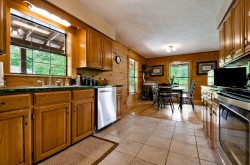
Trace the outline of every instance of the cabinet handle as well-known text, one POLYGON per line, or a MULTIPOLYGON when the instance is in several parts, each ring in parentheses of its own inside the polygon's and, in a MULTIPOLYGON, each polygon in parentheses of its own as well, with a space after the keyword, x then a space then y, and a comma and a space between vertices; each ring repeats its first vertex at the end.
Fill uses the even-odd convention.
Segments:
POLYGON ((6 104, 5 102, 0 102, 0 106, 2 106, 6 104))
POLYGON ((25 118, 25 125, 28 125, 28 115, 26 115, 25 118))
POLYGON ((248 39, 246 37, 244 41, 246 42, 244 43, 246 47, 248 44, 248 39))

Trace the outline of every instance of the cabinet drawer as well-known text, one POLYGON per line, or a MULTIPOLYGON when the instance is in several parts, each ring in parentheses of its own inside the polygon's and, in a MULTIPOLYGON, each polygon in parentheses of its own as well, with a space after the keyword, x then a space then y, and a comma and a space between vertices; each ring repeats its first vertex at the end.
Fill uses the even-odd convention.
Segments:
POLYGON ((9 110, 16 109, 20 108, 29 107, 31 102, 30 99, 30 94, 25 94, 21 95, 10 95, 0 96, 0 111, 4 111, 9 110))
POLYGON ((89 99, 93 99, 94 97, 94 89, 88 89, 86 90, 76 90, 72 92, 73 94, 73 99, 74 101, 79 100, 89 99))
POLYGON ((66 102, 64 103, 69 102, 70 102, 71 99, 70 98, 71 94, 70 91, 63 91, 61 92, 52 92, 36 93, 34 95, 34 105, 48 104, 55 103, 66 102))

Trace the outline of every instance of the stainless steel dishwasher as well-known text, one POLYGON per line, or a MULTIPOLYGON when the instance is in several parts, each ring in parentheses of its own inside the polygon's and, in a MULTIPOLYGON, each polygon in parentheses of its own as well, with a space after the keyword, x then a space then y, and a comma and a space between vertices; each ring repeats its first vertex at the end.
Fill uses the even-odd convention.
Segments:
POLYGON ((116 121, 116 87, 106 87, 102 88, 97 88, 97 102, 96 100, 97 105, 95 106, 97 106, 96 111, 97 109, 96 121, 97 121, 96 125, 96 129, 99 130, 111 123, 115 121, 116 121))

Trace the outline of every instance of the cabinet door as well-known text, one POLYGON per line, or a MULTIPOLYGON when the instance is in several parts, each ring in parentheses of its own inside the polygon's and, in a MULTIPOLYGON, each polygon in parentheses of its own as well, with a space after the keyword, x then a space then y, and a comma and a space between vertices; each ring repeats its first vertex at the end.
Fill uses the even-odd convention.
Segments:
POLYGON ((216 111, 217 107, 213 107, 212 109, 212 113, 211 120, 212 121, 211 126, 211 147, 214 149, 218 148, 217 147, 217 116, 216 111))
POLYGON ((112 70, 112 40, 108 39, 108 38, 103 36, 103 44, 102 42, 103 46, 103 70, 112 70))
POLYGON ((233 54, 233 58, 235 58, 243 54, 244 52, 243 35, 243 0, 237 0, 234 5, 232 11, 232 26, 233 42, 233 46, 232 51, 234 55, 233 54))
POLYGON ((102 35, 96 31, 93 31, 95 30, 89 28, 88 31, 88 35, 87 52, 87 67, 98 68, 98 69, 102 69, 102 35))
POLYGON ((0 3, 0 55, 5 54, 6 54, 6 0, 1 0, 0 3))
POLYGON ((117 114, 117 120, 121 118, 122 114, 122 95, 117 95, 116 98, 116 102, 117 106, 116 104, 117 114))
POLYGON ((249 0, 245 0, 245 52, 246 52, 250 51, 250 2, 249 0))
POLYGON ((73 102, 72 121, 72 143, 74 143, 94 133, 94 99, 87 99, 89 100, 77 101, 73 102))
POLYGON ((225 40, 224 36, 225 38, 224 31, 224 25, 223 23, 219 31, 219 40, 220 44, 219 59, 219 64, 221 67, 224 63, 224 57, 225 53, 224 55, 225 48, 224 45, 225 47, 225 40))
POLYGON ((76 53, 75 62, 76 68, 86 67, 86 49, 87 31, 84 29, 81 28, 76 30, 76 51, 75 49, 76 53))
POLYGON ((31 138, 30 132, 31 128, 30 115, 30 110, 28 109, 23 109, 19 110, 16 110, 8 112, 0 113, 0 164, 3 165, 29 164, 31 164, 31 138))
POLYGON ((70 105, 67 103, 60 103, 62 104, 57 104, 45 106, 36 107, 34 111, 35 115, 34 124, 34 133, 35 137, 34 142, 34 150, 35 156, 34 161, 36 162, 45 158, 65 148, 70 145, 70 105))
POLYGON ((232 58, 232 32, 231 25, 232 27, 231 22, 232 22, 231 19, 231 12, 230 12, 225 20, 224 25, 225 25, 224 29, 225 27, 225 62, 229 62, 232 58))

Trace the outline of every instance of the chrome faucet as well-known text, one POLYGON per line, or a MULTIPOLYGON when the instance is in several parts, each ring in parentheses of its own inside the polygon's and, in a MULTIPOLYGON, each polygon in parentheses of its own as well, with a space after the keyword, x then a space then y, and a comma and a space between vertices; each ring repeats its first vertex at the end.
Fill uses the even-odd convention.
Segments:
POLYGON ((49 70, 49 81, 48 85, 51 85, 51 70, 54 68, 59 68, 63 69, 66 74, 66 69, 62 67, 58 66, 54 66, 55 67, 51 67, 49 70))

